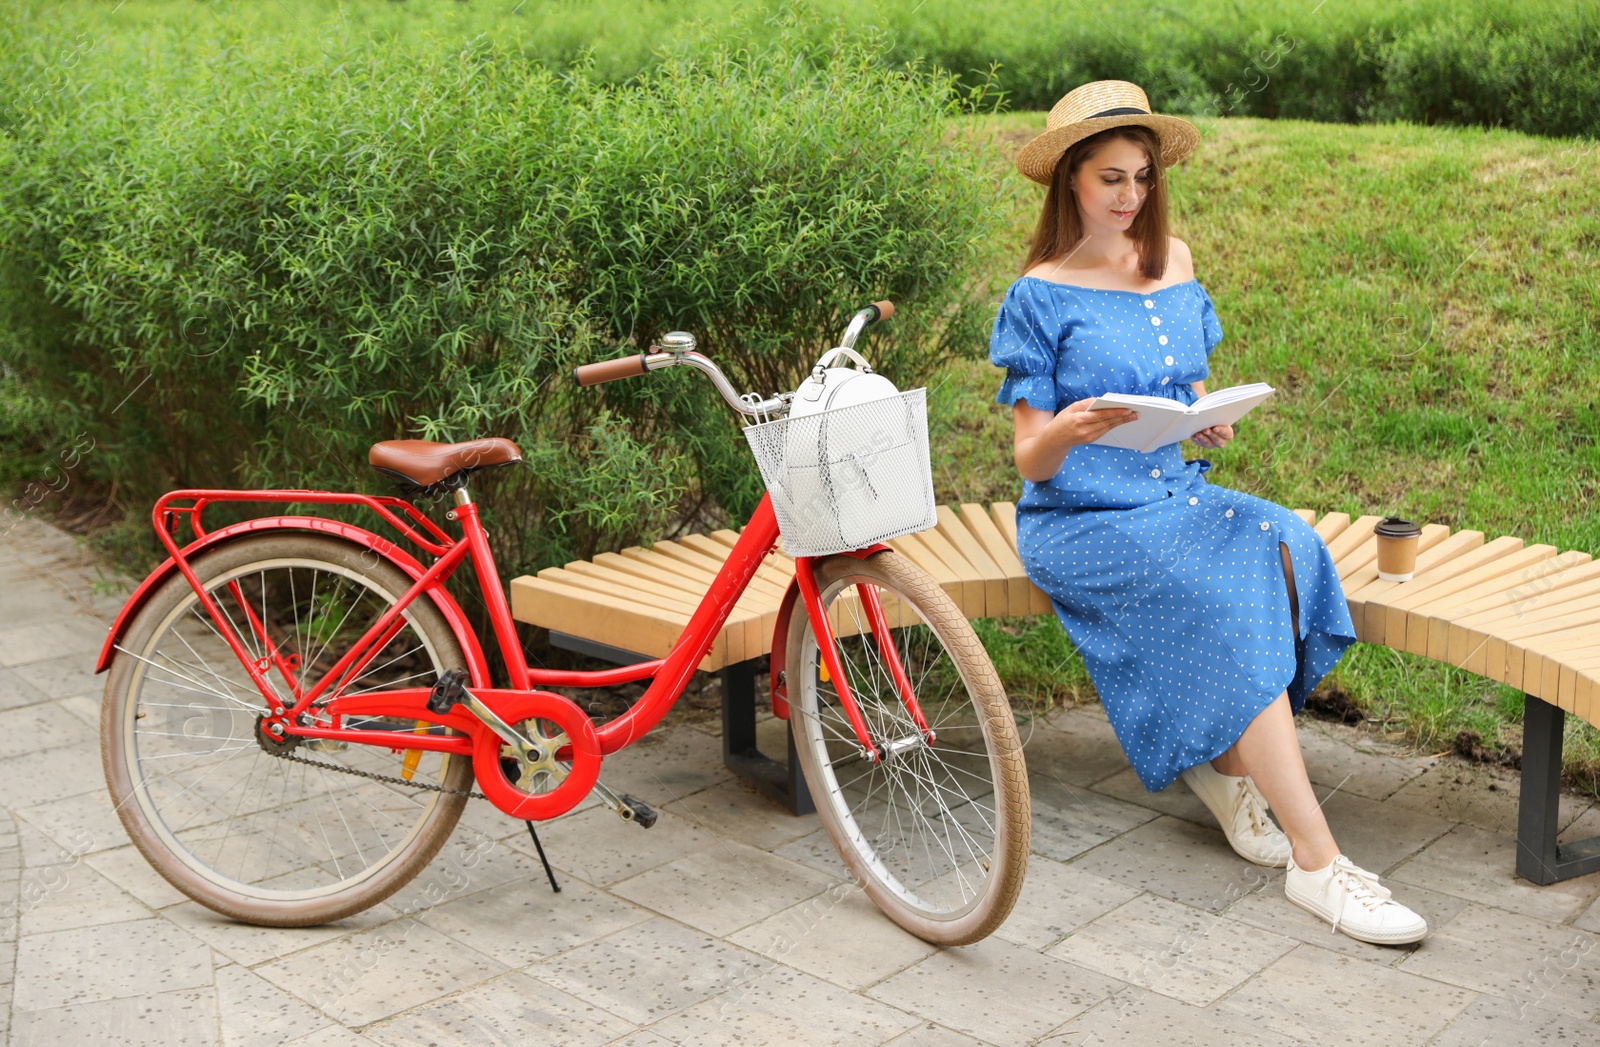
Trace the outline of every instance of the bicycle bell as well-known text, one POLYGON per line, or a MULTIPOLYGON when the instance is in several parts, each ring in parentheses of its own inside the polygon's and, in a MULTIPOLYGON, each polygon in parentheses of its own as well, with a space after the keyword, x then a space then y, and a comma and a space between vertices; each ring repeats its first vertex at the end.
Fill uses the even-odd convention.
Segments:
POLYGON ((696 346, 695 338, 691 333, 683 331, 672 331, 663 336, 657 348, 661 351, 676 354, 682 354, 694 351, 696 346))

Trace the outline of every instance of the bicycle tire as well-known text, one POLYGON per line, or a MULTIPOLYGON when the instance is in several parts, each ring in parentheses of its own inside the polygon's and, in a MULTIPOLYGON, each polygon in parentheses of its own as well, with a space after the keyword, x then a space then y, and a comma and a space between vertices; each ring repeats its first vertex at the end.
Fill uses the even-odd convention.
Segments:
POLYGON ((1025 874, 1031 834, 1029 790, 1021 744, 1002 683, 970 623, 933 578, 896 552, 882 551, 864 559, 842 556, 825 557, 814 566, 816 581, 835 631, 848 634, 836 639, 849 686, 877 746, 896 750, 876 764, 867 759, 823 671, 812 623, 800 607, 791 618, 785 658, 785 676, 797 756, 824 827, 854 877, 880 909, 907 931, 938 945, 965 945, 993 933, 1014 908, 1025 874), (862 582, 876 587, 888 615, 897 650, 934 738, 932 745, 918 732, 868 631, 859 598, 840 600, 862 582), (921 841, 907 838, 918 828, 925 830, 921 841))
MULTIPOLYGON (((343 918, 384 900, 422 871, 451 834, 463 810, 473 777, 470 757, 424 752, 411 769, 411 779, 462 794, 405 788, 284 759, 268 752, 255 724, 265 708, 260 694, 209 619, 185 577, 175 573, 153 595, 127 628, 107 681, 101 721, 102 761, 115 809, 134 844, 157 872, 188 897, 229 918, 265 926, 308 926, 343 918)), ((265 650, 245 626, 230 580, 263 621, 273 621, 279 652, 300 656, 299 674, 328 669, 379 615, 411 586, 409 575, 371 551, 338 538, 296 532, 239 538, 200 556, 191 565, 253 655, 265 650)), ((450 625, 429 598, 408 605, 401 630, 347 687, 428 686, 444 668, 465 668, 465 659, 450 625)), ((404 776, 404 757, 386 748, 347 743, 297 744, 298 755, 361 772, 404 776)), ((410 730, 419 725, 372 718, 374 728, 410 730)), ((288 691, 282 679, 268 671, 276 688, 288 691)))

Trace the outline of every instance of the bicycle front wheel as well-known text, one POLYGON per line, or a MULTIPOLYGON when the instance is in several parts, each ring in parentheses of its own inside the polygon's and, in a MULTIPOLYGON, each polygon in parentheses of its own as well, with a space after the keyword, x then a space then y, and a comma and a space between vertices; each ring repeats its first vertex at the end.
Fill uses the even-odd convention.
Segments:
MULTIPOLYGON (((158 589, 126 630, 108 678, 102 713, 102 757, 113 802, 130 837, 154 868, 179 890, 215 911, 245 922, 278 926, 310 925, 343 918, 387 897, 421 871, 452 832, 473 779, 469 757, 313 739, 283 744, 263 734, 264 699, 183 576, 176 573, 158 589)), ((192 569, 287 706, 290 688, 277 669, 265 667, 268 649, 256 630, 262 627, 303 688, 317 681, 411 585, 407 574, 367 550, 333 537, 294 533, 241 538, 196 558, 192 569)), ((341 692, 430 686, 443 670, 464 667, 464 657, 448 622, 426 596, 408 605, 399 630, 341 692)), ((389 731, 447 731, 412 720, 367 716, 344 726, 389 731)))
POLYGON ((796 752, 822 822, 847 865, 876 904, 900 926, 940 946, 966 944, 987 936, 1007 918, 1022 887, 1030 841, 1029 793, 1020 739, 1001 681, 968 620, 931 577, 897 553, 886 550, 865 558, 830 556, 815 564, 816 581, 833 630, 849 692, 858 706, 881 758, 874 762, 864 752, 823 663, 810 617, 798 607, 790 622, 785 669, 796 752), (910 713, 883 645, 870 626, 860 589, 875 592, 884 612, 893 648, 933 738, 930 743, 910 713))

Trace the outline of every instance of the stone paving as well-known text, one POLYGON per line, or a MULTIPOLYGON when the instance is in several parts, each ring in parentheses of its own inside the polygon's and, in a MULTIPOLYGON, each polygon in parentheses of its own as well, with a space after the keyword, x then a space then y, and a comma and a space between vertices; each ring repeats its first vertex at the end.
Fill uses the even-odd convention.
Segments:
MULTIPOLYGON (((1299 727, 1307 764, 1341 847, 1431 921, 1432 935, 1411 948, 1368 946, 1335 933, 1283 898, 1282 874, 1240 860, 1186 786, 1145 794, 1097 707, 1077 709, 1024 725, 1034 804, 1034 850, 1021 903, 997 934, 977 945, 942 951, 898 930, 851 886, 814 816, 793 818, 745 788, 721 767, 719 738, 699 725, 670 725, 605 764, 605 780, 663 811, 653 830, 627 826, 592 801, 542 829, 564 890, 550 892, 523 827, 475 800, 446 850, 411 886, 386 903, 334 926, 280 931, 233 924, 190 902, 160 879, 133 849, 107 800, 96 735, 101 686, 91 662, 126 591, 63 533, 30 518, 12 529, 0 558, 0 893, 6 912, 0 943, 0 1039, 16 1043, 391 1045, 522 1043, 653 1045, 780 1042, 810 1044, 1364 1044, 1469 1047, 1510 1042, 1589 1044, 1600 1041, 1600 874, 1539 888, 1513 874, 1517 780, 1513 772, 1389 751, 1346 730, 1302 718, 1299 727)), ((1600 809, 1584 796, 1562 796, 1563 840, 1600 833, 1600 809)), ((771 751, 782 724, 764 720, 771 751)))

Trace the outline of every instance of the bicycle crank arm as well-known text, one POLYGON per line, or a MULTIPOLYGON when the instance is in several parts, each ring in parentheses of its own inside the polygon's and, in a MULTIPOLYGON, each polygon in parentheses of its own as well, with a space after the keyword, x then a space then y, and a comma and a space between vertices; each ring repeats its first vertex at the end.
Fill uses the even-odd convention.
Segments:
POLYGON ((546 754, 543 749, 520 734, 464 686, 465 674, 456 669, 444 673, 432 688, 427 704, 431 711, 445 715, 457 704, 464 705, 511 749, 522 766, 544 762, 546 754))
POLYGON ((476 697, 469 694, 465 703, 468 709, 508 745, 518 760, 525 765, 543 762, 545 755, 544 749, 526 739, 512 727, 504 722, 496 713, 476 697))

